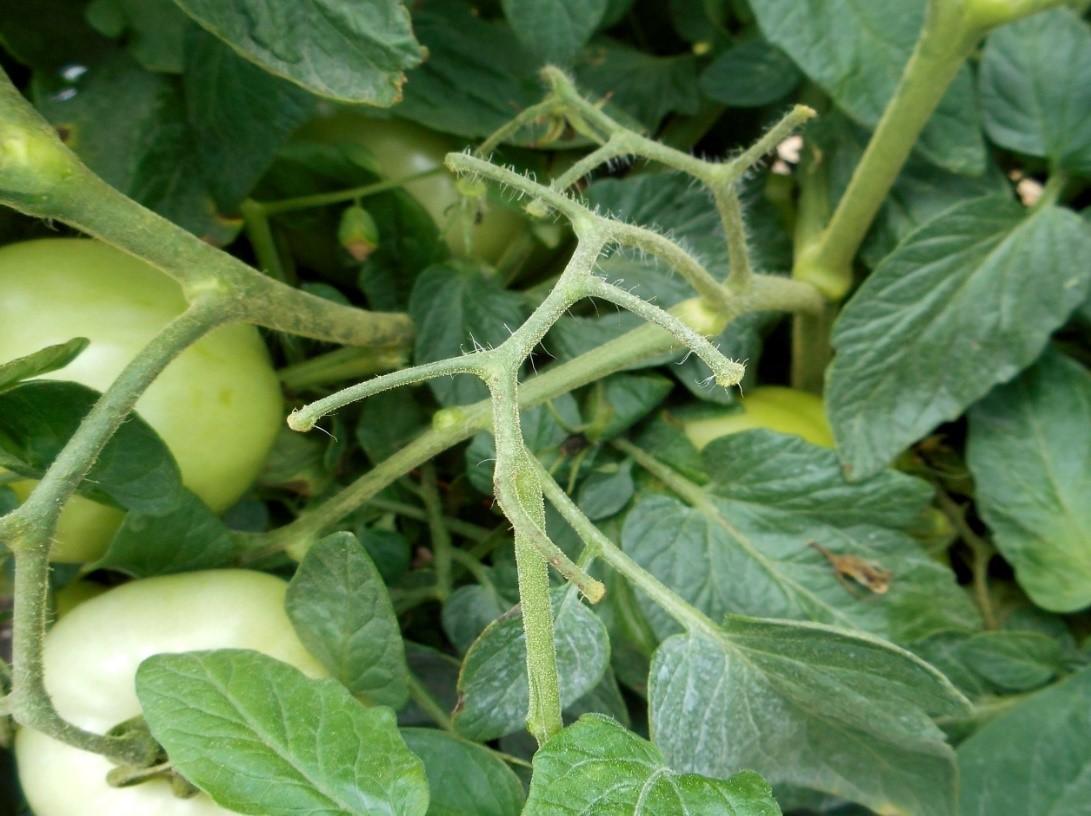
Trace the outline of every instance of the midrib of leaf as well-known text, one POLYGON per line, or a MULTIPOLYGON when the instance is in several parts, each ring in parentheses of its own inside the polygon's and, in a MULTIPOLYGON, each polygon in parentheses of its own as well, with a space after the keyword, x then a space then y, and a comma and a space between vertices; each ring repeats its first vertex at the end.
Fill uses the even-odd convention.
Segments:
MULTIPOLYGON (((637 801, 634 807, 634 816, 639 816, 643 811, 645 801, 656 781, 663 776, 670 772, 668 769, 661 767, 652 772, 645 781, 641 788, 637 801)), ((679 796, 680 804, 681 800, 679 796)))
POLYGON ((692 507, 729 534, 750 557, 754 559, 777 585, 811 601, 816 608, 824 610, 836 621, 854 631, 858 628, 850 616, 829 604, 803 585, 798 583, 790 576, 781 572, 776 562, 769 558, 725 517, 718 506, 706 493, 702 487, 692 482, 657 460, 645 451, 625 442, 622 449, 679 495, 692 507))
MULTIPOLYGON (((313 779, 309 773, 297 765, 290 753, 286 753, 286 747, 266 732, 241 708, 236 703, 227 686, 224 685, 202 665, 203 670, 212 686, 220 692, 223 698, 239 716, 242 721, 262 740, 264 745, 274 752, 284 763, 293 769, 332 805, 338 807, 347 814, 355 814, 353 806, 342 801, 333 793, 329 792, 320 780, 313 779)), ((275 693, 277 703, 283 713, 283 701, 279 693, 275 693)))

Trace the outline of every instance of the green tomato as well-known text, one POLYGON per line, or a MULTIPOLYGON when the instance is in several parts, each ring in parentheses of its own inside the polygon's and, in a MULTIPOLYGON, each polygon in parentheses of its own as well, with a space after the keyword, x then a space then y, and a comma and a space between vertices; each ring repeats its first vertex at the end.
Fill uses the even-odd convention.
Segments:
MULTIPOLYGON (((444 156, 463 146, 445 136, 404 120, 370 118, 355 112, 343 111, 311 123, 300 132, 300 139, 327 143, 358 145, 366 149, 383 179, 398 179, 443 167, 444 156)), ((499 206, 490 206, 486 198, 464 199, 454 175, 443 169, 436 174, 407 183, 404 188, 430 215, 440 229, 451 251, 458 256, 472 256, 494 264, 511 242, 528 228, 525 220, 518 212, 499 206), (478 202, 486 208, 482 214, 477 207, 478 202)))
POLYGON ((834 448, 835 443, 826 418, 822 399, 814 394, 778 386, 761 386, 743 395, 740 409, 731 409, 711 415, 704 415, 683 421, 683 427, 687 436, 698 449, 702 449, 715 438, 756 428, 762 428, 798 436, 813 444, 834 448))
MULTIPOLYGON (((311 676, 320 677, 326 673, 298 639, 284 610, 286 582, 267 574, 244 570, 214 570, 143 579, 125 584, 77 606, 55 625, 46 638, 44 653, 46 685, 59 714, 78 726, 101 733, 142 713, 133 685, 138 665, 152 654, 230 648, 256 650, 292 665, 311 676)), ((15 747, 19 777, 27 799, 36 816, 73 816, 80 814, 111 816, 232 816, 202 793, 188 799, 175 798, 168 780, 156 778, 131 787, 115 788, 105 782, 113 763, 99 755, 83 751, 24 727, 17 735, 15 747)))
MULTIPOLYGON (((105 390, 125 366, 186 305, 179 286, 156 269, 100 242, 82 239, 45 239, 0 247, 0 362, 79 336, 90 338, 90 346, 68 366, 47 376, 105 390)), ((177 459, 185 484, 218 513, 234 503, 256 478, 283 420, 281 389, 258 330, 241 324, 219 328, 186 350, 167 367, 136 404, 137 413, 158 432, 177 459)), ((120 511, 75 496, 62 514, 53 560, 71 562, 90 561, 101 555, 120 522, 120 511)), ((16 483, 16 492, 25 495, 33 484, 16 483)))

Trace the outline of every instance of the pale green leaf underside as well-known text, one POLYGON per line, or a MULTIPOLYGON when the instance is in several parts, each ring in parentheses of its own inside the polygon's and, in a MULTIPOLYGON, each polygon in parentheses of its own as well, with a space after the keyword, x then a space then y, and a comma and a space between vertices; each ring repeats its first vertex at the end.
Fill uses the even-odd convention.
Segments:
POLYGON ((519 816, 524 803, 525 795, 522 783, 512 770, 494 753, 485 747, 443 731, 426 728, 402 728, 402 736, 411 751, 423 760, 429 783, 431 797, 428 813, 432 816, 519 816))
POLYGON ((312 680, 286 664, 252 651, 225 650, 153 656, 140 665, 135 683, 148 726, 181 774, 224 807, 255 816, 424 816, 428 806, 428 789, 423 764, 406 747, 398 732, 393 711, 384 707, 369 708, 356 701, 345 688, 333 680, 312 680))
POLYGON ((928 715, 961 711, 966 703, 943 676, 909 653, 876 639, 822 626, 732 616, 717 639, 698 632, 669 638, 655 653, 649 677, 650 720, 653 739, 672 767, 717 777, 741 768, 751 768, 773 782, 804 786, 856 801, 880 812, 933 816, 954 815, 956 778, 953 753, 928 715))
POLYGON ((666 764, 661 753, 656 747, 604 715, 588 714, 548 741, 535 756, 530 795, 523 816, 720 816, 779 816, 780 812, 768 784, 755 773, 743 771, 726 780, 675 772, 666 764))
MULTIPOLYGON (((892 95, 923 24, 925 0, 752 0, 752 8, 767 39, 786 51, 807 75, 831 95, 839 106, 860 124, 875 127, 892 95)), ((956 172, 978 174, 984 169, 985 153, 973 83, 969 69, 962 68, 922 133, 918 148, 933 162, 956 172)))
POLYGON ((1031 696, 1008 712, 992 721, 959 747, 958 756, 961 775, 961 816, 997 816, 1001 814, 1055 814, 1059 816, 1091 816, 1091 668, 1086 668, 1065 681, 1031 696))
POLYGON ((1083 300, 1091 282, 1091 236, 1075 213, 1052 205, 1031 214, 1015 203, 997 196, 969 201, 948 210, 908 236, 877 268, 845 307, 834 328, 832 341, 837 353, 827 375, 827 407, 843 461, 854 479, 880 471, 903 449, 942 422, 952 420, 995 385, 1009 379, 1038 356, 1051 334, 1083 300))
POLYGON ((409 13, 401 0, 307 0, 176 0, 179 6, 205 28, 222 39, 246 59, 317 94, 344 101, 388 107, 399 101, 405 70, 421 63, 423 53, 413 35, 409 13))
POLYGON ((1003 556, 1015 567, 1017 581, 1038 605, 1052 611, 1069 612, 1091 605, 1091 373, 1057 351, 1047 351, 1037 364, 1012 383, 997 388, 971 410, 968 461, 976 483, 978 506, 1003 556))

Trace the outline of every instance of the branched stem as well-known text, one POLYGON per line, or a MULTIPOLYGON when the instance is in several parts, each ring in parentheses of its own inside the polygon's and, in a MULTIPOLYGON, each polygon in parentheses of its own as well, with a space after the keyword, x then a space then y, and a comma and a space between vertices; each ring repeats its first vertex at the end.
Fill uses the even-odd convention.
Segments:
POLYGON ((420 383, 440 377, 461 374, 470 374, 484 378, 488 366, 487 359, 490 352, 476 352, 459 357, 450 358, 404 369, 380 376, 341 390, 329 396, 292 411, 287 420, 289 427, 296 431, 309 431, 324 416, 350 404, 398 387, 420 383))
POLYGON ((687 630, 719 636, 719 627, 703 613, 684 600, 657 578, 635 562, 594 525, 549 474, 539 465, 544 495, 596 556, 606 562, 635 586, 652 598, 659 606, 687 630))
POLYGON ((587 295, 611 302, 639 316, 649 323, 659 326, 674 336, 683 347, 691 349, 712 370, 712 377, 717 385, 726 388, 737 385, 742 379, 746 369, 743 365, 726 357, 703 336, 696 332, 683 322, 668 312, 598 277, 590 277, 585 284, 587 295))

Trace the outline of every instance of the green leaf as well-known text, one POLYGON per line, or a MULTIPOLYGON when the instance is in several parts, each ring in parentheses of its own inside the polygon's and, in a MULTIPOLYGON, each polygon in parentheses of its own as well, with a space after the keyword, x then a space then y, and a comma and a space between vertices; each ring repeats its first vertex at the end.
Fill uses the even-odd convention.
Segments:
POLYGON ((979 79, 986 131, 991 140, 1005 148, 1049 159, 1054 168, 1086 176, 1091 174, 1091 121, 1085 114, 1091 107, 1091 83, 1084 81, 1091 73, 1091 28, 1073 11, 1065 8, 1032 15, 999 28, 989 36, 982 59, 979 79))
POLYGON ((997 388, 971 410, 968 461, 977 489, 977 507, 992 532, 997 547, 1015 569, 1017 581, 1039 606, 1057 612, 1073 612, 1091 603, 1091 467, 1091 373, 1059 352, 1047 350, 1038 363, 1012 383, 997 388))
POLYGON ((608 0, 501 0, 503 11, 515 34, 528 50, 532 51, 545 63, 567 65, 593 34, 607 9, 608 0))
POLYGON ((351 533, 340 532, 327 536, 311 546, 289 584, 285 605, 300 640, 349 691, 371 703, 399 708, 408 700, 408 671, 399 624, 382 578, 367 553, 351 533))
POLYGON ((671 637, 655 653, 649 677, 650 728, 656 744, 672 767, 715 777, 742 767, 754 769, 774 784, 788 783, 820 790, 864 804, 880 813, 911 813, 915 816, 954 816, 956 777, 953 754, 929 716, 962 712, 966 701, 940 673, 908 653, 880 640, 823 626, 731 616, 717 637, 696 633, 671 637))
POLYGON ((50 71, 93 59, 110 48, 110 43, 96 32, 83 17, 84 0, 35 0, 33 13, 29 13, 25 0, 0 0, 0 45, 15 59, 26 65, 50 71))
POLYGON ((631 500, 635 489, 632 474, 632 461, 626 460, 619 464, 611 463, 593 470, 591 474, 581 482, 577 496, 577 504, 587 517, 592 520, 601 520, 617 514, 631 500))
POLYGON ((423 760, 431 794, 427 816, 520 816, 525 798, 524 789, 518 777, 501 759, 484 747, 451 734, 430 729, 408 728, 402 730, 402 736, 411 751, 423 760))
POLYGON ((585 49, 574 66, 576 79, 585 92, 609 98, 608 108, 638 122, 649 131, 656 131, 663 120, 670 112, 688 116, 696 113, 700 99, 697 81, 696 58, 691 54, 661 56, 635 49, 621 43, 602 39, 585 49))
MULTIPOLYGON (((458 660, 443 652, 411 641, 405 641, 406 657, 411 673, 444 711, 452 711, 457 703, 457 680, 460 666, 458 660)), ((402 726, 435 725, 431 715, 419 706, 412 697, 408 704, 399 711, 399 722, 402 726)))
POLYGON ((119 52, 89 65, 85 71, 35 75, 32 90, 37 107, 61 132, 66 142, 93 171, 123 193, 217 246, 227 243, 238 231, 238 223, 229 223, 218 210, 205 177, 201 155, 187 118, 186 102, 176 78, 145 71, 127 55, 119 52))
POLYGON ((361 526, 354 533, 378 569, 383 580, 388 586, 400 578, 408 571, 411 564, 411 546, 404 536, 397 531, 372 528, 361 526))
POLYGON ((995 688, 1008 692, 1026 691, 1043 685, 1061 672, 1063 652, 1060 642, 1055 638, 1041 633, 1024 631, 990 631, 978 633, 968 639, 960 648, 961 656, 968 666, 995 688))
POLYGON ((94 564, 94 569, 112 569, 138 578, 230 566, 236 554, 231 533, 219 518, 193 493, 184 489, 179 504, 167 513, 154 515, 132 511, 128 513, 102 558, 94 564))
MULTIPOLYGON (((950 570, 927 555, 910 535, 932 495, 925 483, 890 470, 856 484, 844 481, 834 452, 773 431, 757 430, 721 437, 704 448, 704 463, 713 481, 703 489, 693 484, 682 502, 670 496, 651 494, 640 499, 626 517, 620 538, 624 550, 682 597, 715 620, 734 612, 769 617, 808 620, 863 630, 905 643, 945 629, 977 629, 981 622, 966 593, 958 587, 950 570), (849 556, 889 572, 889 590, 879 595, 839 573, 817 544, 834 556, 849 556)), ((655 603, 638 591, 641 607, 659 638, 674 633, 678 627, 655 603)))
POLYGON ((455 0, 445 0, 441 3, 429 3, 414 12, 413 25, 429 56, 423 65, 409 73, 405 99, 396 109, 396 113, 433 129, 472 139, 485 137, 526 107, 539 101, 545 92, 537 74, 539 63, 520 44, 507 23, 483 19, 469 4, 455 0))
POLYGON ((1001 813, 1024 814, 1086 814, 1091 797, 1091 732, 1086 717, 1091 709, 1091 667, 1058 684, 1035 694, 991 722, 959 747, 958 755, 961 774, 961 816, 994 816, 1001 813))
POLYGON ((1091 283, 1091 269, 1083 261, 1091 251, 1091 236, 1079 218, 1069 211, 1050 205, 1030 214, 1012 201, 993 197, 967 201, 943 213, 908 236, 865 281, 839 316, 831 338, 837 354, 827 376, 826 405, 844 465, 854 479, 878 472, 904 448, 942 422, 952 420, 995 385, 1007 380, 1037 357, 1053 332, 1083 300, 1091 283))
POLYGON ((41 375, 62 369, 70 363, 86 349, 90 342, 87 338, 77 337, 67 342, 46 347, 27 355, 0 364, 0 392, 23 380, 32 379, 41 375))
POLYGON ((304 4, 289 0, 175 0, 199 24, 228 43, 240 55, 265 69, 318 95, 346 101, 389 107, 400 100, 405 70, 420 64, 424 52, 413 35, 408 11, 400 0, 372 0, 363 6, 353 0, 313 0, 304 4))
POLYGON ((399 735, 393 713, 385 707, 366 708, 335 680, 311 680, 296 669, 259 653, 239 650, 154 655, 140 664, 135 685, 151 733, 166 750, 175 769, 225 808, 257 816, 296 816, 303 812, 345 816, 424 816, 429 802, 424 766, 407 748, 399 735))
MULTIPOLYGON (((454 713, 456 730, 466 737, 480 741, 507 735, 524 727, 529 705, 525 637, 519 609, 515 609, 488 626, 465 656, 459 678, 459 704, 454 713)), ((597 684, 606 670, 609 659, 609 640, 604 626, 596 615, 582 603, 574 593, 561 589, 554 591, 555 638, 562 705, 566 706, 576 701, 597 684)))
POLYGON ((588 714, 550 739, 534 756, 534 769, 525 816, 579 816, 583 814, 610 814, 614 816, 639 816, 643 814, 717 814, 721 816, 779 816, 781 811, 774 800, 770 786, 754 772, 744 771, 724 780, 674 771, 657 747, 605 716, 588 714))
POLYGON ((186 38, 186 68, 184 83, 188 118, 193 130, 205 178, 219 205, 227 211, 234 211, 251 192, 259 179, 272 163, 275 152, 291 133, 311 116, 316 98, 296 86, 269 74, 238 56, 220 40, 195 27, 186 38))
POLYGON ((585 714, 606 714, 624 726, 629 727, 631 723, 627 703, 622 694, 613 670, 608 667, 600 682, 592 689, 579 699, 564 709, 564 718, 566 722, 576 719, 585 714))
MULTIPOLYGON (((751 4, 765 37, 785 51, 811 79, 831 95, 840 108, 865 127, 875 127, 894 91, 923 25, 925 0, 755 0, 751 4)), ((974 175, 985 169, 985 154, 979 113, 970 71, 963 66, 922 133, 918 147, 931 161, 953 171, 974 175)))
POLYGON ((457 588, 444 603, 441 615, 441 621, 445 635, 460 653, 465 653, 488 625, 509 610, 512 605, 499 596, 495 590, 488 587, 477 585, 468 585, 457 588))
MULTIPOLYGON (((518 294, 502 289, 495 279, 486 276, 474 265, 453 261, 428 267, 417 279, 410 299, 409 313, 418 329, 415 340, 414 360, 420 364, 472 352, 476 347, 489 348, 501 345, 528 315, 523 300, 518 294)), ((480 381, 469 374, 429 381, 429 385, 438 400, 445 405, 467 404, 486 398, 488 391, 480 381)))
MULTIPOLYGON (((100 396, 96 391, 74 383, 43 381, 30 381, 0 393, 0 465, 28 477, 40 479, 100 396)), ((176 509, 183 496, 180 472, 169 450, 152 428, 135 414, 127 419, 108 442, 80 486, 80 492, 95 500, 150 514, 163 514, 176 509)))
POLYGON ((93 0, 87 6, 85 13, 88 22, 104 35, 115 39, 124 36, 126 50, 137 62, 150 71, 173 73, 182 73, 184 69, 184 43, 187 31, 193 24, 172 0, 93 0))
POLYGON ((776 102, 784 97, 798 85, 802 77, 795 65, 783 51, 761 38, 756 38, 732 47, 718 55, 703 71, 700 78, 700 87, 704 94, 714 100, 733 107, 758 107, 776 102))
POLYGON ((400 389, 375 395, 363 402, 356 430, 356 438, 372 463, 376 465, 403 447, 427 426, 428 417, 411 392, 400 389))
POLYGON ((597 442, 607 441, 622 434, 656 408, 672 390, 672 382, 656 372, 616 373, 590 386, 585 412, 588 422, 585 434, 589 440, 597 442))

